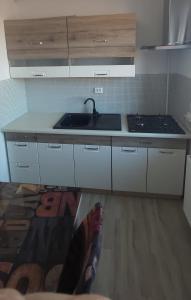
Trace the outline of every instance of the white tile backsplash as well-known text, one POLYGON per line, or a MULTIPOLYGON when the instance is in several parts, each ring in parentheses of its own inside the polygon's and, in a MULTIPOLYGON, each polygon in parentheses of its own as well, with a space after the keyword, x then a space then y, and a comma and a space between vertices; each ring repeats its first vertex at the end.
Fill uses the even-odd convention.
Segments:
POLYGON ((97 110, 101 112, 120 113, 143 113, 147 114, 151 113, 156 114, 161 113, 165 113, 166 93, 166 75, 159 74, 161 75, 139 75, 134 78, 114 78, 110 79, 106 78, 92 79, 89 78, 83 79, 78 78, 74 79, 32 79, 26 80, 26 92, 28 103, 28 109, 33 112, 37 111, 44 112, 81 112, 88 109, 83 106, 83 103, 86 98, 91 97, 95 98, 97 110), (103 87, 104 93, 100 95, 98 94, 94 94, 94 87, 103 87))

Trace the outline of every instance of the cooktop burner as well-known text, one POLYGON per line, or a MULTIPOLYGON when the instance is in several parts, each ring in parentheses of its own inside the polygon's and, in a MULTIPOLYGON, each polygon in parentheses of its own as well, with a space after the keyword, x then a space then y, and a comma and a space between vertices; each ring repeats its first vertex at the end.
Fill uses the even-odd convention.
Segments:
POLYGON ((184 130, 179 126, 172 116, 168 115, 140 115, 136 114, 138 115, 127 115, 128 127, 129 131, 132 132, 150 133, 173 134, 185 134, 184 130))

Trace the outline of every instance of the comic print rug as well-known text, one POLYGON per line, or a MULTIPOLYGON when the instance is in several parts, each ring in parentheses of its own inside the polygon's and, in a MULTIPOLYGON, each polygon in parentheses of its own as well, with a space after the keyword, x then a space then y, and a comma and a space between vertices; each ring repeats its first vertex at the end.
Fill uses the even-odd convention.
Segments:
POLYGON ((43 186, 11 184, 0 184, 0 287, 8 287, 17 289, 22 293, 29 293, 39 291, 56 291, 60 274, 65 261, 69 245, 73 234, 75 217, 78 207, 80 197, 80 193, 73 191, 67 191, 57 190, 52 188, 48 189, 43 186))

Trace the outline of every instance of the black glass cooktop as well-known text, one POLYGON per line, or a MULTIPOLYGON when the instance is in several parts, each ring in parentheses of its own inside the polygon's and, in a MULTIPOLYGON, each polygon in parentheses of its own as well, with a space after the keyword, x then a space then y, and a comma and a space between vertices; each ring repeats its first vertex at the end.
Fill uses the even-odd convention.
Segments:
POLYGON ((127 115, 128 127, 129 131, 132 132, 151 133, 172 134, 185 134, 184 130, 183 130, 173 118, 172 116, 168 115, 140 115, 136 114, 138 115, 127 115))

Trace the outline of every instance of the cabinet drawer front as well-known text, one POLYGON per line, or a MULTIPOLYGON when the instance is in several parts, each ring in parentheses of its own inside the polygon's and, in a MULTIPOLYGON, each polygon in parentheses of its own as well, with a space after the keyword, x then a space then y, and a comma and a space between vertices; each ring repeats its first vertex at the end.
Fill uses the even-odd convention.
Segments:
POLYGON ((146 183, 147 161, 147 149, 143 148, 125 147, 112 147, 112 160, 113 190, 116 191, 142 192, 146 192, 146 183))
POLYGON ((26 162, 10 162, 10 168, 11 182, 22 183, 40 184, 39 167, 39 165, 26 162))
POLYGON ((57 78, 68 77, 69 75, 69 67, 65 66, 60 66, 58 67, 10 67, 10 72, 11 78, 57 78))
POLYGON ((133 65, 119 65, 111 66, 113 65, 110 65, 106 66, 70 66, 70 77, 134 77, 135 75, 135 66, 133 65))
POLYGON ((44 143, 38 143, 39 153, 39 158, 40 170, 41 184, 53 185, 64 186, 68 186, 72 187, 75 186, 74 173, 74 168, 73 149, 73 145, 69 144, 44 143))
POLYGON ((7 144, 8 153, 9 161, 12 162, 22 162, 37 163, 38 161, 38 156, 37 143, 29 142, 24 142, 26 141, 21 142, 13 141, 8 141, 7 144))
POLYGON ((109 190, 111 189, 111 146, 87 145, 75 145, 74 148, 75 165, 75 169, 76 183, 77 187, 88 188, 102 189, 109 190))
POLYGON ((184 170, 185 166, 185 159, 186 151, 179 149, 167 149, 163 148, 159 149, 154 149, 150 148, 152 149, 148 149, 148 169, 147 188, 147 192, 152 193, 166 194, 177 195, 182 195, 183 191, 184 170))

